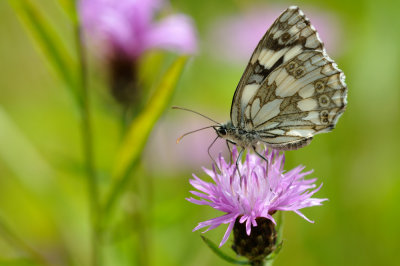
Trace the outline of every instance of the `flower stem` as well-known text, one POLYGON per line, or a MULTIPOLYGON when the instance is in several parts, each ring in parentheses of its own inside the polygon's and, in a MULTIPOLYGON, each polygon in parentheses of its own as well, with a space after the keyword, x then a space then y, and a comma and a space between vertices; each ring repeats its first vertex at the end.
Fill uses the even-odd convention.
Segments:
MULTIPOLYGON (((132 170, 137 167, 138 161, 137 159, 132 165, 129 170, 124 175, 121 179, 112 186, 111 191, 109 195, 106 200, 106 203, 102 206, 104 206, 102 212, 105 218, 106 219, 110 219, 113 209, 114 206, 123 192, 126 187, 129 186, 131 172, 135 172, 132 170)), ((103 223, 107 225, 107 220, 104 220, 103 223)))
POLYGON ((141 190, 141 195, 142 203, 139 209, 138 218, 138 236, 141 242, 138 251, 140 255, 140 265, 147 266, 151 265, 151 221, 153 197, 153 179, 151 175, 149 175, 145 178, 138 179, 139 186, 139 190, 141 190))
POLYGON ((269 260, 255 261, 250 263, 251 266, 271 266, 273 265, 274 259, 271 259, 269 260))
POLYGON ((265 264, 263 265, 268 266, 272 266, 274 261, 275 260, 269 260, 265 261, 265 264))
POLYGON ((82 132, 84 156, 85 158, 88 191, 89 201, 90 201, 91 221, 91 234, 92 256, 92 265, 96 266, 101 265, 100 247, 101 237, 101 233, 99 225, 100 219, 100 215, 99 192, 94 163, 92 127, 91 126, 90 101, 89 93, 87 83, 87 68, 85 50, 82 43, 82 36, 80 23, 78 22, 75 26, 75 31, 77 44, 76 45, 79 62, 80 71, 79 80, 79 84, 82 95, 81 109, 80 107, 82 123, 81 128, 82 132))

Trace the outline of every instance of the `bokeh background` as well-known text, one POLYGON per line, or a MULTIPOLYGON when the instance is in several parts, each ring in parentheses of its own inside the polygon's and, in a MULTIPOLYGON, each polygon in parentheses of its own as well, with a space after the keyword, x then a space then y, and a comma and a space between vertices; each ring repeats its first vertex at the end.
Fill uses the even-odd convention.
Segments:
MULTIPOLYGON (((400 167, 399 163, 400 133, 400 2, 394 0, 336 1, 270 1, 208 0, 198 1, 170 0, 170 9, 188 14, 194 20, 198 33, 199 50, 186 67, 171 104, 191 108, 222 122, 228 120, 232 96, 252 50, 272 21, 290 5, 299 5, 319 31, 329 53, 346 75, 348 89, 348 107, 333 132, 316 136, 310 146, 286 153, 286 170, 303 163, 324 186, 315 196, 329 199, 323 206, 306 209, 304 213, 316 223, 312 225, 293 213, 285 213, 284 246, 274 265, 400 265, 400 167)), ((0 218, 0 265, 36 265, 30 258, 37 251, 53 265, 88 265, 90 260, 89 211, 82 153, 78 113, 62 82, 49 68, 44 58, 35 46, 7 1, 0 1, 0 218), (36 251, 30 253, 20 245, 27 245, 36 251), (9 231, 14 232, 18 238, 10 237, 9 231)), ((167 109, 152 132, 140 166, 117 208, 122 214, 110 228, 103 249, 104 265, 157 265, 230 265, 218 257, 201 241, 199 232, 190 232, 198 223, 220 214, 206 207, 191 204, 184 199, 190 196, 188 181, 192 173, 203 176, 201 166, 210 166, 206 148, 216 134, 210 130, 189 136, 176 146, 176 138, 184 132, 209 125, 208 121, 186 112, 167 109), (138 207, 147 212, 146 220, 139 220, 136 216, 138 207), (140 251, 146 245, 147 257, 140 251)), ((118 105, 107 92, 104 70, 94 56, 90 56, 90 82, 94 123, 96 164, 102 190, 107 188, 121 133, 118 105)), ((59 33, 68 49, 73 49, 73 34, 67 17, 55 1, 34 0, 59 33)), ((147 65, 158 64, 151 73, 156 81, 175 55, 154 51, 147 56, 147 65)), ((226 228, 218 228, 205 234, 215 242, 219 242, 226 228)), ((221 143, 213 148, 214 155, 225 150, 221 143)), ((233 256, 230 240, 222 249, 233 256)))

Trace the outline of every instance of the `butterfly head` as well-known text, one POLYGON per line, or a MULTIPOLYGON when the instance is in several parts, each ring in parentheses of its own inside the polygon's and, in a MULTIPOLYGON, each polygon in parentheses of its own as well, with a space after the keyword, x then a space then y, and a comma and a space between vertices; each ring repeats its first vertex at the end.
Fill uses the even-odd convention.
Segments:
POLYGON ((231 139, 234 134, 235 136, 235 129, 231 122, 228 122, 228 123, 216 126, 213 127, 216 132, 218 136, 224 139, 231 139))
POLYGON ((222 125, 220 126, 215 126, 214 128, 218 136, 222 138, 226 138, 227 133, 228 134, 226 125, 222 125))

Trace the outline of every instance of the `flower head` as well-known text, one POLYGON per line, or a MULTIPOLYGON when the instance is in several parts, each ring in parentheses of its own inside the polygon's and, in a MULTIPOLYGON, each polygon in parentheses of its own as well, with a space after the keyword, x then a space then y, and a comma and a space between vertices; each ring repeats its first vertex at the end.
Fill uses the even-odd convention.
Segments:
POLYGON ((171 15, 158 21, 154 21, 154 17, 164 4, 162 0, 80 0, 80 15, 86 30, 89 34, 97 43, 101 44, 100 50, 108 56, 113 56, 122 54, 133 59, 138 57, 147 50, 157 48, 176 51, 182 53, 193 53, 196 49, 196 34, 190 18, 182 14, 171 15))
POLYGON ((265 150, 265 157, 268 161, 268 163, 257 155, 253 154, 248 154, 244 162, 238 162, 238 172, 235 163, 238 156, 237 148, 233 148, 233 163, 227 163, 221 155, 219 158, 216 166, 221 170, 217 171, 214 164, 212 170, 203 168, 205 172, 213 179, 213 183, 207 182, 202 180, 193 174, 194 179, 190 180, 191 185, 199 191, 191 191, 191 193, 201 199, 188 198, 188 201, 200 205, 206 205, 226 213, 222 216, 200 223, 194 230, 209 226, 206 231, 213 229, 222 224, 229 224, 228 228, 220 244, 221 247, 227 240, 235 224, 236 219, 239 218, 239 223, 245 223, 246 233, 250 235, 252 226, 257 226, 256 218, 263 217, 275 223, 272 214, 278 211, 293 211, 308 221, 313 222, 302 214, 299 210, 303 208, 320 205, 327 199, 312 198, 312 195, 318 191, 322 185, 318 187, 314 184, 316 178, 307 180, 303 178, 313 171, 303 172, 304 166, 299 166, 287 172, 283 171, 284 159, 284 155, 274 151, 269 152, 265 150))
POLYGON ((79 10, 85 31, 90 39, 91 45, 96 46, 94 50, 107 64, 110 73, 109 78, 112 95, 121 104, 134 110, 141 108, 140 101, 143 95, 142 86, 138 73, 138 69, 140 64, 139 59, 148 49, 160 49, 183 53, 193 53, 196 49, 196 34, 191 19, 183 14, 170 15, 160 20, 155 21, 155 17, 165 4, 164 0, 80 0, 79 10))

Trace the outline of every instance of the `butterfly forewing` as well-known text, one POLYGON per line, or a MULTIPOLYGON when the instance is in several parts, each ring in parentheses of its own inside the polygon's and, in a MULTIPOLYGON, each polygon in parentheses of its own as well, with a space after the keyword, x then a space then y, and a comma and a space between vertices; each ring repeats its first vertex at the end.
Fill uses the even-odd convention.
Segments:
POLYGON ((344 110, 346 105, 347 88, 344 82, 344 75, 326 53, 324 47, 312 25, 299 8, 295 7, 290 7, 277 19, 258 44, 242 77, 235 92, 231 109, 231 121, 234 126, 249 131, 257 131, 263 142, 275 148, 286 149, 298 148, 309 143, 313 135, 331 130, 344 110))

